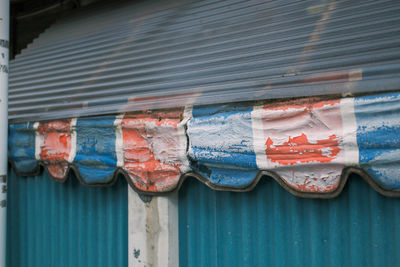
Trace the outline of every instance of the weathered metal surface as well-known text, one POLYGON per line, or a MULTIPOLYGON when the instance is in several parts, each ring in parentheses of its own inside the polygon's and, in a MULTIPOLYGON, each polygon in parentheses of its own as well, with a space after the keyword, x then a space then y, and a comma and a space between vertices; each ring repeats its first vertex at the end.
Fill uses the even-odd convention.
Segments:
POLYGON ((257 150, 258 168, 265 170, 273 170, 291 187, 301 191, 308 191, 327 192, 336 190, 339 185, 341 172, 344 167, 343 131, 340 107, 340 99, 329 100, 313 99, 306 99, 294 101, 269 104, 257 107, 253 113, 253 119, 257 126, 261 127, 261 131, 256 128, 255 135, 258 142, 254 145, 257 150))
POLYGON ((118 181, 114 186, 105 188, 90 188, 81 186, 75 178, 69 179, 63 184, 52 181, 46 172, 36 177, 21 177, 16 175, 12 168, 9 172, 9 187, 8 202, 9 208, 7 226, 7 267, 43 267, 47 266, 70 267, 86 267, 113 266, 124 267, 128 266, 128 206, 127 183, 123 180, 118 181))
POLYGON ((373 96, 360 97, 355 99, 355 112, 358 124, 357 135, 357 140, 359 148, 359 156, 360 166, 368 172, 382 187, 394 190, 400 190, 400 118, 399 114, 400 108, 400 93, 389 93, 391 94, 380 95, 379 97, 373 96))
POLYGON ((400 2, 396 0, 366 1, 345 0, 341 1, 295 0, 266 1, 262 0, 192 1, 126 1, 101 4, 62 18, 43 33, 10 63, 9 119, 14 122, 21 121, 34 121, 95 115, 114 114, 138 110, 185 106, 189 103, 204 105, 251 100, 348 93, 358 93, 397 90, 400 83, 400 16, 400 2))
POLYGON ((155 192, 170 191, 177 187, 181 174, 189 170, 186 155, 187 139, 185 133, 184 127, 181 123, 182 115, 183 110, 171 110, 162 112, 146 112, 134 114, 127 114, 123 116, 117 126, 120 132, 117 136, 117 143, 121 144, 121 157, 119 164, 128 174, 135 187, 143 191, 150 191, 155 192))
POLYGON ((36 159, 46 162, 46 168, 52 177, 59 179, 65 178, 68 168, 68 160, 71 154, 72 146, 71 119, 69 120, 37 123, 36 135, 37 141, 36 145, 40 146, 40 149, 36 151, 36 159))
POLYGON ((251 113, 253 109, 252 105, 238 104, 225 105, 206 107, 197 107, 193 108, 192 117, 188 122, 187 133, 189 137, 189 149, 188 154, 193 170, 199 173, 205 177, 212 183, 216 185, 239 187, 246 187, 252 182, 258 171, 253 137, 251 113))
POLYGON ((32 173, 37 167, 37 161, 35 157, 35 140, 34 123, 23 123, 19 124, 9 124, 9 137, 8 141, 9 151, 9 157, 17 170, 21 173, 32 173))
POLYGON ((82 180, 88 184, 95 184, 110 183, 113 179, 114 172, 116 171, 116 165, 117 161, 115 145, 116 136, 114 128, 114 124, 115 116, 101 116, 94 118, 78 118, 76 125, 77 136, 76 141, 76 154, 73 161, 82 180))
POLYGON ((68 120, 36 123, 36 127, 30 127, 31 123, 10 125, 10 159, 21 173, 35 172, 39 164, 44 166, 55 179, 62 180, 66 178, 68 169, 72 169, 82 182, 89 185, 106 185, 114 182, 121 173, 135 189, 144 193, 153 194, 169 192, 179 187, 185 177, 194 176, 213 188, 237 191, 251 190, 263 176, 272 177, 293 194, 306 197, 333 197, 340 193, 350 173, 360 174, 377 190, 385 195, 400 196, 400 180, 397 154, 400 148, 400 108, 400 92, 376 95, 339 98, 302 98, 285 101, 264 101, 202 106, 122 114, 115 116, 88 117, 68 120), (37 136, 28 143, 15 139, 21 135, 37 136), (37 151, 28 153, 34 146, 37 151))
POLYGON ((212 267, 223 266, 308 266, 312 267, 327 266, 400 266, 400 256, 398 252, 400 245, 400 199, 384 197, 374 191, 363 181, 356 177, 351 177, 341 195, 336 198, 327 200, 311 199, 302 199, 289 194, 273 180, 262 180, 253 191, 244 193, 223 192, 211 190, 196 180, 187 180, 179 192, 179 238, 180 266, 212 267))

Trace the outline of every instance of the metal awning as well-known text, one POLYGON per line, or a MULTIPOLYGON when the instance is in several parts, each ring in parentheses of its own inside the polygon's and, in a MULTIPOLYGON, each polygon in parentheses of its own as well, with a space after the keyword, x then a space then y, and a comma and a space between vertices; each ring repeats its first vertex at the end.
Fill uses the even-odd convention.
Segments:
POLYGON ((11 163, 20 175, 32 175, 39 172, 42 165, 55 180, 64 181, 72 172, 84 185, 101 186, 112 184, 122 175, 134 189, 144 194, 163 194, 176 190, 187 177, 195 177, 211 187, 219 190, 242 191, 251 190, 261 178, 273 178, 287 190, 299 196, 324 198, 337 196, 342 190, 349 176, 354 173, 361 176, 375 189, 386 196, 400 196, 400 92, 368 96, 339 98, 302 98, 294 100, 276 102, 237 103, 191 107, 154 111, 144 111, 114 115, 76 118, 32 123, 10 124, 9 151, 11 163))

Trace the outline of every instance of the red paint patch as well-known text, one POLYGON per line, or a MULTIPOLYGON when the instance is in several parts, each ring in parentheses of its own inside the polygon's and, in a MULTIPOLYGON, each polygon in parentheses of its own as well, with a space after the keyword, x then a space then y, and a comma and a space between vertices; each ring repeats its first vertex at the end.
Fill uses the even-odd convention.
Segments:
POLYGON ((336 157, 340 150, 338 146, 338 141, 336 136, 334 135, 329 136, 329 138, 324 140, 319 140, 315 143, 310 143, 306 135, 304 133, 299 136, 293 137, 289 137, 289 140, 282 145, 278 145, 274 146, 274 142, 268 137, 266 144, 267 147, 266 152, 267 157, 272 161, 285 165, 292 165, 297 163, 320 162, 330 162, 336 157))
POLYGON ((39 123, 38 132, 42 137, 42 142, 40 145, 41 150, 40 153, 40 159, 46 163, 48 172, 55 178, 62 179, 65 177, 68 166, 68 159, 71 149, 71 137, 70 126, 71 120, 67 120, 63 121, 55 121, 39 123))
POLYGON ((305 182, 304 184, 297 186, 290 186, 298 190, 304 192, 325 192, 323 193, 331 192, 337 189, 338 185, 338 184, 333 185, 335 186, 318 187, 320 186, 310 185, 310 182, 305 182))
POLYGON ((303 164, 316 162, 323 163, 328 163, 340 156, 342 135, 342 122, 339 99, 329 100, 323 100, 319 98, 305 98, 296 100, 273 103, 265 105, 261 117, 264 129, 265 151, 267 160, 267 164, 273 164, 273 166, 303 164))
POLYGON ((304 110, 304 111, 309 113, 314 109, 323 108, 321 107, 329 106, 333 106, 339 104, 340 104, 340 99, 326 100, 321 100, 320 98, 314 97, 316 98, 303 98, 290 101, 280 102, 276 102, 272 104, 265 105, 264 109, 275 110, 286 111, 290 109, 295 109, 304 110))
POLYGON ((125 115, 121 123, 123 142, 124 168, 130 175, 135 186, 142 191, 157 192, 169 191, 175 187, 179 180, 181 173, 180 168, 182 164, 179 160, 170 160, 162 153, 167 153, 173 151, 179 151, 180 138, 177 126, 181 120, 182 114, 182 110, 172 110, 161 112, 146 112, 135 114, 129 114, 125 115), (167 136, 172 136, 172 140, 163 140, 167 136))

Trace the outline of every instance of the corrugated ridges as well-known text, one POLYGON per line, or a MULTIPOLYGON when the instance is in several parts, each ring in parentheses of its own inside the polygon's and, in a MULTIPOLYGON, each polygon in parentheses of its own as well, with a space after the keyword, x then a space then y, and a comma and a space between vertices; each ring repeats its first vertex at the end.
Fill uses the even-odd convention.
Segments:
POLYGON ((62 180, 67 177, 67 168, 73 169, 80 180, 86 185, 106 185, 113 182, 121 173, 137 191, 150 194, 165 193, 177 189, 186 177, 193 175, 215 189, 243 191, 252 189, 262 176, 270 176, 291 192, 301 196, 326 197, 339 195, 350 173, 361 174, 375 189, 384 194, 394 196, 400 195, 397 152, 400 146, 399 121, 400 92, 369 96, 340 98, 301 98, 288 101, 233 103, 224 105, 200 106, 154 111, 147 111, 110 116, 90 117, 43 123, 35 123, 35 127, 27 128, 26 124, 10 125, 10 132, 17 137, 21 134, 35 136, 36 143, 12 145, 17 141, 13 135, 10 139, 10 159, 21 173, 28 173, 37 170, 34 156, 57 179, 62 180), (28 147, 36 149, 34 153, 25 153, 28 147))
POLYGON ((81 186, 76 179, 69 179, 62 185, 51 180, 46 172, 34 177, 22 177, 17 175, 13 169, 9 169, 8 176, 8 188, 9 192, 7 202, 8 209, 7 218, 7 266, 20 267, 42 267, 47 266, 70 267, 107 266, 124 267, 128 266, 128 214, 127 183, 123 180, 118 181, 114 186, 105 188, 88 188, 81 186))
POLYGON ((367 1, 299 1, 295 0, 259 1, 226 0, 222 1, 167 1, 134 3, 124 2, 107 6, 91 7, 61 20, 52 26, 10 63, 9 117, 12 122, 44 120, 77 116, 100 115, 153 108, 182 107, 193 101, 198 105, 264 99, 336 94, 350 92, 357 93, 396 90, 400 81, 400 20, 399 16, 400 4, 397 0, 367 1))
POLYGON ((355 99, 355 112, 358 126, 357 133, 357 140, 359 148, 359 158, 360 166, 364 169, 383 187, 394 190, 400 190, 400 113, 400 93, 390 93, 384 95, 359 97, 355 99))
POLYGON ((377 193, 357 177, 351 177, 341 195, 333 199, 302 199, 289 194, 273 181, 263 179, 253 191, 245 193, 220 192, 211 190, 197 181, 187 180, 179 192, 179 252, 181 266, 213 267, 226 266, 306 266, 310 267, 365 266, 400 266, 400 257, 398 250, 400 243, 400 198, 386 198, 377 193))
POLYGON ((16 168, 21 172, 32 173, 37 167, 37 161, 35 157, 35 140, 34 123, 23 123, 19 124, 9 124, 9 130, 8 145, 9 149, 8 154, 14 163, 16 168))

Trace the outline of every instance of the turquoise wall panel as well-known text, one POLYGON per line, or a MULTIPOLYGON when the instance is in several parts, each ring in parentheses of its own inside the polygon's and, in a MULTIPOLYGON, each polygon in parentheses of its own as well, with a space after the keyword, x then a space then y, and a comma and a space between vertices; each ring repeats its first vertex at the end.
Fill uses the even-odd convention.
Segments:
POLYGON ((71 266, 76 267, 127 266, 128 237, 127 191, 127 182, 121 178, 114 186, 106 188, 89 188, 81 185, 75 177, 71 177, 63 184, 52 181, 46 174, 35 177, 19 177, 11 170, 9 174, 8 206, 7 267, 46 267, 51 266, 58 267, 71 266))
POLYGON ((342 194, 334 199, 326 200, 297 198, 286 191, 271 179, 263 179, 253 191, 244 193, 214 191, 194 179, 186 181, 180 192, 179 198, 180 260, 181 266, 242 266, 400 266, 400 199, 383 197, 377 193, 358 177, 351 177, 342 194))

